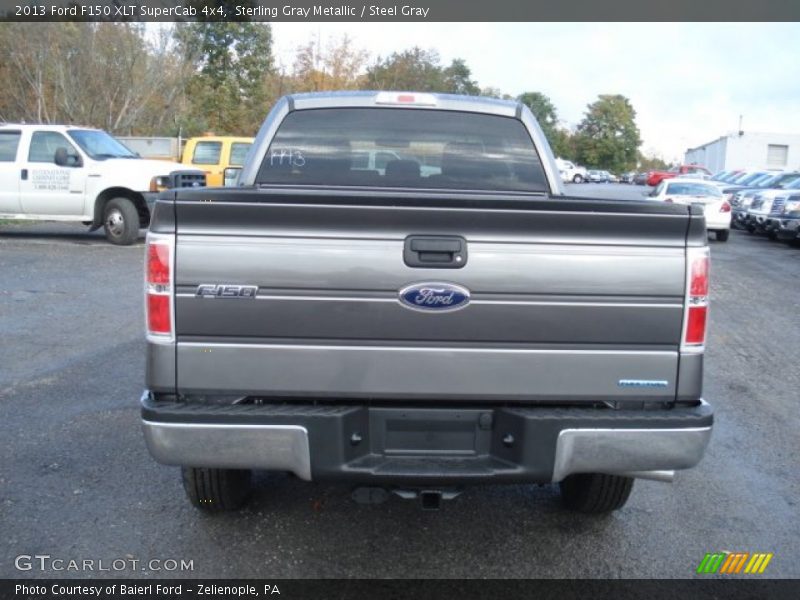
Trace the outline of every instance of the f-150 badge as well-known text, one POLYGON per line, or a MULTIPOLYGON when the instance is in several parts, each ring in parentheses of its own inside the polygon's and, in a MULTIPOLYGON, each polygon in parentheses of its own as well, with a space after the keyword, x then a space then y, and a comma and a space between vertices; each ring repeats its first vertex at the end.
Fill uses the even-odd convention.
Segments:
POLYGON ((466 288, 453 284, 437 282, 430 282, 426 283, 419 283, 408 286, 399 291, 399 300, 405 306, 412 309, 430 312, 445 312, 458 310, 465 307, 470 301, 470 292, 466 288))
POLYGON ((255 298, 258 290, 258 286, 244 285, 210 284, 200 284, 196 291, 196 296, 206 298, 255 298))

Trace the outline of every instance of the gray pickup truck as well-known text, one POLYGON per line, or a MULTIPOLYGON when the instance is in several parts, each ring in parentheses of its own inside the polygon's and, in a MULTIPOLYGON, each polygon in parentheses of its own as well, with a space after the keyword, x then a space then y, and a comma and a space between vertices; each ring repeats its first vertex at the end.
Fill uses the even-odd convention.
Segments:
POLYGON ((377 503, 393 492, 433 509, 471 483, 559 483, 566 506, 584 512, 607 512, 624 506, 636 477, 670 481, 675 470, 693 467, 701 459, 711 435, 713 414, 701 394, 708 291, 708 252, 703 214, 694 206, 642 201, 614 201, 566 197, 548 144, 530 111, 519 103, 471 97, 409 93, 361 92, 292 95, 279 100, 264 122, 235 187, 162 192, 156 204, 146 247, 147 388, 141 400, 144 434, 150 453, 161 463, 181 466, 186 493, 194 506, 209 510, 234 509, 246 500, 252 469, 292 473, 303 480, 350 482, 357 500, 377 503), (380 150, 392 156, 379 172, 354 159, 380 150))

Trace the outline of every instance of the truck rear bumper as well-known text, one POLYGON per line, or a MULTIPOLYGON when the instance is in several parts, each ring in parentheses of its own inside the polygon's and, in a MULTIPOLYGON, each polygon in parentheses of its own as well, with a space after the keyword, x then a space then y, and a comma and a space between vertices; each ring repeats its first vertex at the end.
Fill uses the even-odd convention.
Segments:
POLYGON ((185 466, 288 471, 305 480, 337 480, 363 483, 416 485, 518 482, 556 482, 571 474, 589 472, 625 474, 693 468, 702 458, 710 437, 713 420, 712 408, 702 400, 695 406, 679 406, 669 409, 639 410, 572 407, 394 408, 356 404, 320 404, 202 405, 158 401, 147 391, 141 399, 144 435, 150 453, 160 463, 185 466))

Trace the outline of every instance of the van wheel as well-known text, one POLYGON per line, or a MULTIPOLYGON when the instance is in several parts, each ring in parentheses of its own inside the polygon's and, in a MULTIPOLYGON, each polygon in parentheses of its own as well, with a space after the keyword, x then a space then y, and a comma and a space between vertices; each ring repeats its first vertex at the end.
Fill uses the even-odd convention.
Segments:
POLYGON ((726 242, 729 238, 730 232, 729 230, 717 230, 715 233, 715 237, 716 241, 722 242, 726 242))
POLYGON ((184 489, 191 504, 199 509, 210 512, 232 511, 241 508, 244 504, 250 492, 251 474, 250 470, 242 470, 207 468, 182 467, 182 480, 184 489))
POLYGON ((622 508, 626 503, 630 495, 634 482, 633 478, 615 475, 591 473, 592 474, 576 474, 568 476, 560 484, 561 493, 563 502, 568 508, 583 513, 598 514, 607 513, 622 508))
POLYGON ((580 174, 576 174, 573 178, 573 183, 581 183, 583 182, 583 178, 580 174))
POLYGON ((130 199, 122 197, 117 197, 108 201, 104 207, 103 220, 105 232, 108 241, 117 245, 130 245, 137 239, 139 231, 140 221, 138 211, 130 199))

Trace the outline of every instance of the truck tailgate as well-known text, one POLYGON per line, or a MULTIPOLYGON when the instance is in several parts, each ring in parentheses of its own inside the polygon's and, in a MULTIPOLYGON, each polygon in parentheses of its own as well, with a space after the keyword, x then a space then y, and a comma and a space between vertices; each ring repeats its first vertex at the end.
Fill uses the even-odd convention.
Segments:
POLYGON ((177 340, 177 386, 180 393, 284 397, 558 402, 633 399, 674 400, 684 302, 688 208, 669 204, 570 199, 550 200, 528 196, 372 191, 333 191, 264 188, 257 190, 215 190, 213 202, 187 193, 174 205, 177 235, 175 321, 177 340), (463 237, 469 251, 461 268, 409 267, 404 261, 404 243, 409 236, 463 237), (450 312, 421 312, 399 302, 399 290, 420 282, 443 282, 467 288, 471 299, 463 309, 450 312), (226 297, 198 296, 199 286, 257 286, 257 293, 226 297))

